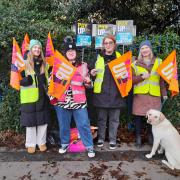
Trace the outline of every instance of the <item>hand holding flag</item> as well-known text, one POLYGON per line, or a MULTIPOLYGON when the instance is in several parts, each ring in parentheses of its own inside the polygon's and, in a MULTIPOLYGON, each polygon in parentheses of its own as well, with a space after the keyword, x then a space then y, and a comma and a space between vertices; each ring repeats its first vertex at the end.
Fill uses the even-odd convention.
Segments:
POLYGON ((115 81, 118 88, 120 92, 122 97, 123 97, 127 96, 130 91, 132 87, 132 73, 131 68, 132 56, 132 52, 130 51, 126 53, 118 58, 114 60, 109 63, 108 64, 109 67, 115 81))
POLYGON ((54 63, 53 67, 52 74, 49 87, 48 92, 51 96, 58 98, 60 98, 66 89, 67 86, 69 85, 70 81, 76 70, 76 69, 61 53, 56 50, 54 56, 54 63))

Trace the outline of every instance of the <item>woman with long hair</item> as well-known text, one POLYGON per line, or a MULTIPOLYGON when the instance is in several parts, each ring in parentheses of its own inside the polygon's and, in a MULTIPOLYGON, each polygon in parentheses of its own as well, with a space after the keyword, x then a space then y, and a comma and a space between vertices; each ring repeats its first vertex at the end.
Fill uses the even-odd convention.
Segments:
POLYGON ((42 46, 39 40, 32 39, 29 46, 29 50, 26 55, 25 64, 25 70, 21 72, 22 78, 20 82, 20 86, 21 86, 20 90, 21 108, 21 125, 26 127, 26 140, 25 145, 27 149, 28 153, 34 153, 36 149, 36 145, 38 145, 40 151, 44 152, 47 149, 46 144, 46 138, 47 128, 48 122, 50 118, 49 109, 49 102, 48 97, 46 93, 47 89, 47 77, 48 79, 47 67, 44 56, 42 50, 42 46))

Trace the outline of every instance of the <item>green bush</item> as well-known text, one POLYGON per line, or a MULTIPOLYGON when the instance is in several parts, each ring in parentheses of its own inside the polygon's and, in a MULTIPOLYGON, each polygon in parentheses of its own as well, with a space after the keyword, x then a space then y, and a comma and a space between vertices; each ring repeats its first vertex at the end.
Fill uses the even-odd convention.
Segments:
POLYGON ((166 116, 173 124, 178 126, 179 124, 180 126, 180 95, 177 96, 172 98, 170 98, 166 101, 168 102, 165 102, 164 106, 162 110, 162 111, 166 116))
POLYGON ((3 90, 3 100, 0 104, 0 131, 9 129, 14 130, 17 132, 21 132, 22 130, 21 126, 20 128, 20 123, 19 119, 20 117, 20 113, 19 109, 20 109, 19 97, 19 93, 15 90, 11 88, 8 84, 8 80, 9 78, 6 79, 5 78, 1 85, 1 89, 3 90))
MULTIPOLYGON (((7 73, 3 78, 2 77, 3 81, 1 84, 1 89, 3 90, 4 94, 3 102, 0 103, 0 131, 8 129, 11 129, 21 133, 22 129, 20 126, 19 119, 20 112, 19 93, 11 88, 6 84, 9 84, 9 72, 7 77, 7 73)), ((169 98, 164 105, 162 110, 167 117, 167 118, 171 120, 174 125, 180 125, 180 95, 177 96, 172 98, 170 96, 170 92, 168 92, 169 96, 169 98)), ((162 39, 162 42, 161 47, 162 51, 158 54, 156 55, 164 59, 173 49, 173 44, 174 44, 175 47, 178 43, 177 41, 179 41, 180 37, 173 33, 169 33, 168 37, 177 37, 176 38, 174 43, 173 43, 172 38, 169 38, 169 42, 166 42, 166 38, 162 39), (167 46, 166 48, 167 43, 169 44, 168 52, 167 50, 166 52, 167 46)), ((88 51, 89 50, 85 50, 85 58, 88 63, 92 63, 92 59, 94 61, 95 56, 95 52, 93 48, 88 51)), ((122 114, 120 118, 121 120, 121 124, 123 125, 128 124, 126 123, 132 120, 132 119, 127 112, 127 110, 123 110, 122 114)), ((135 40, 134 45, 138 44, 143 40, 145 39, 145 36, 139 36, 141 37, 137 37, 136 42, 135 40)), ((178 46, 177 49, 177 56, 178 68, 180 64, 180 49, 178 46)), ((92 123, 96 125, 96 120, 97 119, 93 118, 97 116, 91 114, 92 118, 93 116, 92 123)), ((56 119, 55 115, 52 121, 54 122, 55 126, 57 126, 56 119)), ((137 55, 137 50, 134 50, 133 55, 137 55)), ((154 46, 159 43, 155 41, 154 41, 154 46)), ((154 36, 158 39, 158 34, 154 36)), ((161 37, 166 37, 165 35, 161 35, 161 37)), ((91 96, 93 94, 87 94, 91 96)), ((150 37, 154 37, 152 36, 150 35, 150 37)), ((93 111, 90 112, 93 113, 93 111)))
MULTIPOLYGON (((67 35, 71 35, 73 34, 70 29, 70 24, 63 20, 63 11, 57 11, 57 6, 51 4, 51 2, 46 0, 46 3, 43 3, 44 6, 39 5, 37 0, 28 0, 24 1, 20 0, 16 1, 2 0, 0 3, 0 7, 1 15, 0 19, 2 23, 0 23, 0 46, 1 50, 0 53, 0 82, 2 81, 0 86, 3 91, 3 102, 0 103, 0 131, 10 129, 20 132, 22 129, 19 123, 20 108, 19 99, 19 93, 8 86, 9 82, 9 74, 11 61, 12 41, 12 37, 16 37, 17 40, 20 46, 24 36, 26 32, 29 34, 30 38, 37 38, 45 45, 46 40, 48 32, 51 31, 53 42, 56 49, 61 49, 62 47, 63 38, 67 35), (48 9, 51 11, 45 11, 48 9)), ((154 52, 161 58, 164 59, 173 49, 177 49, 177 59, 179 69, 180 67, 180 45, 179 47, 180 37, 177 33, 167 31, 162 34, 149 34, 148 37, 152 42, 154 52)), ((164 106, 163 111, 168 118, 173 120, 171 121, 176 125, 180 124, 180 96, 168 99, 164 106)), ((96 52, 93 45, 92 49, 86 47, 85 52, 85 59, 89 64, 93 64, 95 60, 96 56, 96 52)), ((137 56, 138 50, 139 45, 141 41, 146 39, 147 35, 142 35, 136 37, 132 46, 133 50, 133 55, 137 56)), ((126 111, 123 111, 121 118, 124 125, 133 118, 128 117, 126 111)), ((125 51, 128 51, 131 47, 126 45, 125 51)), ((121 54, 122 50, 119 46, 121 54)))

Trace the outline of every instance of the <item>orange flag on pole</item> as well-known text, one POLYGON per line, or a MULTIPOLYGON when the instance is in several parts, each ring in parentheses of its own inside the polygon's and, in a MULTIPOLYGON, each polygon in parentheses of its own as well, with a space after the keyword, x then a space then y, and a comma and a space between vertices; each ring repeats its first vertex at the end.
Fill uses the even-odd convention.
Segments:
POLYGON ((50 33, 49 31, 46 45, 46 52, 45 56, 46 60, 49 65, 49 66, 53 66, 54 60, 54 52, 55 54, 54 48, 51 37, 50 33))
POLYGON ((22 46, 22 56, 24 57, 25 52, 28 50, 29 50, 29 48, 30 40, 28 35, 26 32, 26 34, 23 41, 22 46))
POLYGON ((178 76, 177 71, 176 53, 176 50, 173 50, 168 56, 162 63, 157 70, 158 74, 169 84, 169 90, 171 91, 171 95, 172 97, 178 94, 179 92, 178 76))
POLYGON ((20 74, 20 73, 23 69, 24 71, 25 65, 20 49, 19 46, 16 41, 14 37, 13 39, 13 43, 12 60, 11 69, 10 80, 10 84, 14 89, 19 90, 20 90, 20 81, 22 78, 20 74))
POLYGON ((108 64, 109 67, 114 79, 122 97, 123 97, 127 96, 132 87, 132 73, 131 68, 132 56, 132 52, 130 51, 126 53, 118 58, 114 60, 109 63, 108 64))
POLYGON ((59 98, 62 96, 65 91, 67 87, 70 83, 70 81, 76 70, 76 69, 61 53, 56 50, 54 56, 54 63, 53 67, 52 74, 48 91, 49 94, 54 97, 59 98))

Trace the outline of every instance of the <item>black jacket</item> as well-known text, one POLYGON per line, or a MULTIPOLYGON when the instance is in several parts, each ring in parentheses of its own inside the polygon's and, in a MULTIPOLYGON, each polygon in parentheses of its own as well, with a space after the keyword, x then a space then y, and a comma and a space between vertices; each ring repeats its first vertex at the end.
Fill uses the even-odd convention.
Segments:
POLYGON ((109 62, 117 58, 116 57, 115 51, 112 55, 108 55, 102 54, 100 55, 104 57, 105 67, 104 77, 101 90, 101 93, 94 93, 93 98, 93 102, 94 106, 98 107, 107 108, 116 108, 125 107, 125 99, 121 97, 120 93, 117 87, 114 79, 107 64, 109 62))
MULTIPOLYGON (((20 118, 22 127, 23 126, 30 127, 46 124, 49 122, 50 118, 50 108, 49 99, 47 95, 46 96, 46 91, 45 87, 47 87, 47 84, 45 74, 40 74, 40 65, 36 65, 36 63, 34 67, 35 75, 37 77, 39 92, 39 99, 37 102, 31 103, 21 104, 21 118, 20 118)), ((24 70, 21 74, 23 78, 20 82, 20 85, 23 86, 27 86, 32 85, 32 83, 33 81, 31 76, 25 77, 25 73, 24 70)))

